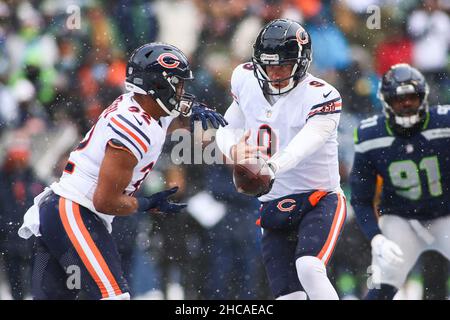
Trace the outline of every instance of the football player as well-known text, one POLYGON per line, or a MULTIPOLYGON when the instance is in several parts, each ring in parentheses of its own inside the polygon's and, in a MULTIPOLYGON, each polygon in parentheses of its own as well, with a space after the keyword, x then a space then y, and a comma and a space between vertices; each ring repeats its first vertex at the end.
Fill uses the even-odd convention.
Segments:
POLYGON ((206 126, 208 121, 216 128, 227 123, 221 115, 195 102, 195 97, 184 91, 185 82, 194 79, 186 56, 174 46, 160 43, 150 43, 137 48, 132 54, 127 64, 125 87, 129 92, 118 97, 101 115, 98 120, 70 156, 60 180, 54 183, 35 199, 35 205, 26 212, 19 234, 23 239, 36 235, 32 280, 33 299, 75 299, 81 288, 89 299, 130 299, 127 285, 122 273, 119 256, 110 233, 113 216, 124 216, 139 212, 178 213, 186 204, 173 203, 168 198, 177 191, 177 187, 145 197, 133 196, 158 160, 170 124, 178 115, 191 116, 191 121, 200 120, 206 126))
POLYGON ((371 243, 372 249, 372 280, 374 288, 369 289, 366 299, 392 299, 397 291, 404 283, 409 272, 423 251, 436 250, 442 253, 445 257, 450 258, 450 243, 449 239, 450 221, 450 200, 449 196, 450 166, 450 121, 449 106, 440 106, 429 108, 427 100, 428 86, 423 75, 416 69, 406 64, 393 65, 383 76, 379 88, 379 97, 383 105, 383 115, 378 115, 362 121, 355 133, 355 150, 354 163, 351 175, 351 202, 360 226, 371 243), (374 209, 374 196, 379 195, 378 204, 374 209))
POLYGON ((219 128, 216 138, 219 148, 232 161, 251 158, 262 152, 274 183, 258 197, 261 203, 259 223, 263 230, 262 243, 262 253, 269 282, 274 298, 282 299, 338 299, 338 295, 327 277, 326 266, 330 260, 339 237, 346 217, 345 198, 340 189, 340 179, 338 169, 337 130, 342 105, 339 92, 328 83, 308 73, 308 68, 312 58, 311 39, 307 31, 297 22, 286 19, 278 19, 270 22, 261 30, 253 46, 252 62, 241 64, 234 70, 231 80, 231 89, 234 100, 224 115, 231 129, 219 128))

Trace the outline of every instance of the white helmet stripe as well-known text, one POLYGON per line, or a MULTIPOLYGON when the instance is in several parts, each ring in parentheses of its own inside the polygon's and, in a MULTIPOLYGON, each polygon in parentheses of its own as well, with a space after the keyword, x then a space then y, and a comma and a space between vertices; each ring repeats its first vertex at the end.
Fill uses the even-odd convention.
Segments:
POLYGON ((165 106, 159 98, 156 98, 156 101, 158 104, 168 115, 173 116, 177 116, 181 113, 178 110, 174 109, 171 111, 165 106))
POLYGON ((129 82, 125 81, 125 89, 128 91, 137 93, 147 95, 147 92, 141 88, 137 86, 136 85, 129 82))

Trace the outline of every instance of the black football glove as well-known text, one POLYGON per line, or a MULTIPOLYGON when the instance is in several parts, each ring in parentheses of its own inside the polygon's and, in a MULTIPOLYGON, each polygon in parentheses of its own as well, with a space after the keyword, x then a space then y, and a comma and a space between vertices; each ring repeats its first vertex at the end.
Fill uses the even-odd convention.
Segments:
POLYGON ((145 211, 158 212, 171 214, 174 213, 178 213, 188 205, 184 203, 174 203, 169 201, 167 198, 178 191, 179 187, 178 186, 173 188, 153 194, 147 197, 138 197, 138 212, 147 212, 145 211))
POLYGON ((194 132, 194 125, 195 121, 201 121, 202 123, 203 130, 208 130, 208 120, 215 129, 219 129, 219 126, 225 127, 228 123, 222 115, 209 107, 202 103, 195 102, 192 108, 192 112, 190 118, 190 124, 191 132, 194 132))

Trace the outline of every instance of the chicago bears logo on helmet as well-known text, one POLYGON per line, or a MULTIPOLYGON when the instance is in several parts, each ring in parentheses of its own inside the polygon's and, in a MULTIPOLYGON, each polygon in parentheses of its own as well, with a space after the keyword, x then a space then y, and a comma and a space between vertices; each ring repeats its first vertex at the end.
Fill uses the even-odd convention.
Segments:
POLYGON ((303 45, 309 42, 309 39, 308 34, 305 30, 305 29, 301 27, 297 30, 296 34, 296 38, 298 42, 302 45, 303 45))
POLYGON ((161 65, 166 68, 172 69, 177 67, 180 63, 177 56, 171 53, 163 53, 157 58, 157 62, 161 65), (167 61, 172 61, 170 62, 167 61))

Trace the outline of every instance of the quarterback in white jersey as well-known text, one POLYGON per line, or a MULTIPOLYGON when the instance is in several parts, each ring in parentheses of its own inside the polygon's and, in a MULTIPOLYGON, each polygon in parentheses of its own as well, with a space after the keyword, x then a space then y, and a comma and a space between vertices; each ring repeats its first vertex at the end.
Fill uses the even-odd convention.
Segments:
POLYGON ((173 46, 160 43, 150 43, 135 49, 128 62, 125 86, 129 92, 118 97, 103 113, 75 150, 71 152, 67 164, 60 180, 54 183, 34 200, 34 204, 26 213, 19 234, 22 238, 36 237, 33 267, 32 294, 34 299, 76 299, 81 289, 90 299, 129 299, 127 284, 123 275, 119 256, 110 233, 113 216, 123 216, 145 211, 167 213, 177 213, 187 205, 169 201, 168 197, 177 191, 177 187, 144 197, 133 196, 155 164, 161 152, 169 125, 180 114, 191 117, 191 121, 200 120, 205 124, 208 119, 215 128, 227 124, 222 116, 194 101, 194 96, 184 92, 184 82, 193 78, 187 58, 180 50, 173 46), (75 265, 81 273, 81 287, 70 287, 67 278, 75 265))
MULTIPOLYGON (((336 89, 324 81, 306 73, 304 79, 288 93, 276 97, 273 104, 266 98, 260 88, 257 80, 254 76, 251 63, 240 64, 234 71, 231 80, 231 89, 235 100, 228 109, 225 116, 229 124, 224 131, 243 128, 251 130, 248 143, 263 147, 271 157, 270 163, 280 163, 274 183, 270 192, 259 197, 259 201, 270 201, 291 194, 308 192, 314 189, 318 189, 330 191, 338 190, 340 181, 338 168, 337 135, 337 126, 341 109, 341 98, 336 89), (289 146, 293 140, 305 126, 309 121, 320 127, 329 121, 332 125, 329 136, 322 145, 310 140, 311 147, 307 148, 304 144, 295 142, 289 146), (300 155, 303 160, 301 165, 297 165, 296 160, 300 155)), ((225 150, 228 156, 229 151, 225 150)))
POLYGON ((281 299, 303 299, 308 295, 310 299, 338 299, 337 294, 326 276, 326 266, 332 254, 341 231, 346 215, 345 199, 340 189, 337 142, 337 130, 342 104, 339 92, 331 85, 307 72, 311 59, 311 38, 299 23, 285 19, 278 19, 271 22, 262 29, 255 42, 252 62, 239 65, 234 71, 231 80, 231 89, 234 100, 224 116, 230 125, 218 130, 216 138, 219 147, 224 154, 233 161, 258 156, 262 152, 274 179, 271 188, 257 198, 262 202, 260 223, 263 229, 262 250, 270 285, 274 296, 281 299))

